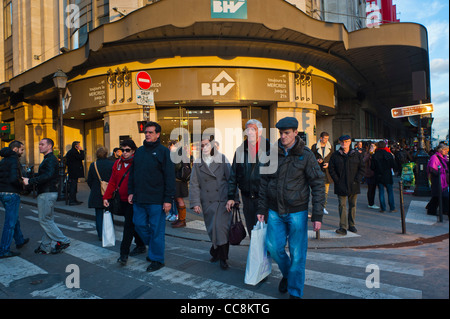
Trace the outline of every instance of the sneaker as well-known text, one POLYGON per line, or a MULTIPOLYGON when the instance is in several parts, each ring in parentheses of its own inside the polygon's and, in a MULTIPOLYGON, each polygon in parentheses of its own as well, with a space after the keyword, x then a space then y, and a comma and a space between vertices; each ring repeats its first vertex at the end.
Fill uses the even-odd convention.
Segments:
POLYGON ((129 256, 133 256, 132 257, 137 255, 142 254, 146 252, 146 250, 145 246, 141 247, 135 247, 129 254, 129 256))
POLYGON ((70 246, 70 243, 65 243, 57 242, 57 243, 54 248, 55 249, 52 249, 51 253, 53 254, 57 254, 62 252, 62 251, 70 246))
POLYGON ((174 214, 175 215, 171 215, 171 216, 168 220, 168 221, 173 222, 177 220, 178 218, 178 216, 174 214))
POLYGON ((325 208, 324 209, 323 213, 326 215, 330 214, 329 213, 325 208))
POLYGON ((340 228, 335 231, 336 233, 341 235, 345 235, 347 234, 347 230, 343 228, 340 228))
POLYGON ((374 204, 375 205, 370 206, 369 204, 368 208, 375 209, 380 209, 380 207, 374 204))
POLYGON ((160 269, 165 266, 164 264, 156 261, 152 261, 148 267, 147 268, 147 272, 151 272, 156 271, 160 269))
POLYGON ((38 248, 33 251, 37 254, 45 255, 49 254, 48 253, 42 249, 41 249, 40 245, 38 248))
POLYGON ((19 256, 20 254, 20 252, 18 252, 8 251, 8 252, 1 256, 0 255, 0 259, 12 257, 19 256))

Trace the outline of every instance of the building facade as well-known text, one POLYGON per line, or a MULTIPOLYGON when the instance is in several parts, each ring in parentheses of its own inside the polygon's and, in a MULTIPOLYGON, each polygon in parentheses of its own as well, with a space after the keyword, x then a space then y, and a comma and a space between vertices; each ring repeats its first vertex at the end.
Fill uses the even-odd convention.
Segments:
MULTIPOLYGON (((417 24, 394 23, 370 29, 353 22, 347 24, 324 21, 333 9, 330 1, 262 0, 161 0, 157 1, 87 0, 68 1, 64 0, 4 0, 0 62, 4 66, 0 71, 0 122, 11 124, 11 133, 2 137, 2 146, 13 138, 26 143, 26 154, 23 159, 28 164, 40 163, 37 142, 44 136, 58 141, 58 115, 60 104, 52 79, 54 73, 60 69, 68 75, 67 87, 63 93, 64 154, 74 140, 80 141, 87 152, 86 167, 93 161, 96 148, 102 144, 112 151, 123 139, 132 138, 139 146, 144 138, 137 125, 138 121, 150 119, 159 122, 163 128, 161 139, 164 145, 171 139, 187 138, 191 144, 202 134, 214 136, 219 142, 222 151, 231 159, 235 149, 242 141, 245 122, 252 117, 264 123, 267 138, 278 120, 285 116, 295 116, 300 122, 299 130, 309 146, 316 142, 321 131, 328 131, 333 142, 343 133, 358 138, 410 138, 412 134, 407 122, 390 118, 390 108, 414 104, 412 73, 423 75, 424 90, 423 102, 430 101, 427 29, 417 24), (149 80, 142 80, 139 74, 148 74, 151 79, 150 88, 145 87, 149 80), (148 103, 147 91, 152 91, 153 103, 148 103)), ((347 1, 353 9, 365 6, 361 1, 347 1)), ((272 131, 272 137, 276 139, 277 131, 272 131)))

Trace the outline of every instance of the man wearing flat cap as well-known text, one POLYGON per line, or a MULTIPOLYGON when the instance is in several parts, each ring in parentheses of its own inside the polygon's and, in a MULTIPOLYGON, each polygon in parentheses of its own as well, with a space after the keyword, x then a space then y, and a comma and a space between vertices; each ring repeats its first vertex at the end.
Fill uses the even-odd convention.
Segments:
POLYGON ((308 205, 311 192, 313 209, 311 219, 314 231, 318 231, 321 227, 325 197, 324 175, 320 168, 312 151, 306 147, 304 142, 298 135, 298 120, 292 117, 285 117, 276 124, 276 128, 279 130, 280 138, 270 151, 279 155, 270 161, 277 160, 276 164, 268 162, 266 166, 277 165, 277 169, 274 173, 266 174, 261 173, 258 212, 258 220, 264 221, 264 214, 268 214, 268 225, 266 241, 267 249, 271 256, 277 263, 283 276, 279 286, 279 291, 283 293, 289 291, 290 298, 301 298, 303 294, 307 246, 308 220, 308 205), (285 251, 285 244, 289 240, 290 257, 285 251))
POLYGON ((329 173, 334 182, 334 193, 338 196, 339 206, 339 214, 340 218, 339 227, 335 232, 341 235, 346 235, 348 230, 355 233, 357 232, 355 225, 356 208, 357 196, 360 192, 360 185, 364 172, 364 167, 361 155, 357 150, 351 148, 351 137, 348 135, 344 135, 339 138, 339 142, 341 146, 339 150, 333 153, 330 159, 329 166, 329 173), (348 200, 348 215, 346 209, 346 203, 348 200))

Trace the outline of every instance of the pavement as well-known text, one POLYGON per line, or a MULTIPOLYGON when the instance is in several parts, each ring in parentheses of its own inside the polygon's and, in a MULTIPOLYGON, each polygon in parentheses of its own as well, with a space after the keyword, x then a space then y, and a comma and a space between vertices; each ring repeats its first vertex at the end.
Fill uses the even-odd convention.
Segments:
MULTIPOLYGON (((308 240, 309 249, 342 248, 391 248, 403 246, 419 245, 426 242, 440 241, 447 238, 449 234, 449 220, 447 215, 443 215, 443 222, 439 222, 439 217, 427 215, 425 207, 430 198, 414 196, 411 190, 403 190, 403 207, 406 221, 402 224, 399 184, 399 178, 394 178, 394 195, 397 212, 389 213, 389 205, 386 213, 382 213, 377 209, 368 208, 367 195, 367 188, 366 184, 361 184, 361 192, 358 196, 357 204, 356 223, 357 233, 348 232, 346 236, 335 234, 339 224, 338 201, 331 183, 329 191, 327 209, 329 215, 324 215, 322 228, 318 234, 312 230, 312 223, 309 223, 308 240)), ((166 222, 166 235, 194 241, 210 241, 204 225, 202 216, 194 213, 192 209, 187 208, 187 227, 174 229, 170 222, 166 222)), ((64 201, 58 201, 55 206, 55 212, 67 214, 76 218, 84 218, 90 220, 95 220, 95 210, 87 206, 90 190, 86 182, 79 182, 77 199, 83 203, 77 206, 66 205, 64 201)), ((21 202, 28 205, 37 206, 37 200, 32 194, 21 197, 21 202)), ((123 226, 123 217, 115 215, 114 219, 116 226, 123 226)), ((241 245, 250 245, 249 236, 242 241, 241 245)), ((375 205, 379 205, 377 188, 375 205)), ((189 207, 189 200, 185 198, 186 206, 189 207)))

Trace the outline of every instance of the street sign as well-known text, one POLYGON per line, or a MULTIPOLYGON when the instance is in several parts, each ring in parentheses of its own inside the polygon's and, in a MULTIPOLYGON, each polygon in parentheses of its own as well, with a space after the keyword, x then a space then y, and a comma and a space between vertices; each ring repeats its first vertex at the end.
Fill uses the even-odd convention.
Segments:
POLYGON ((427 104, 422 104, 410 106, 400 107, 391 109, 391 114, 393 118, 399 118, 411 116, 416 115, 432 113, 434 109, 432 102, 427 104))
POLYGON ((153 90, 136 90, 136 100, 138 105, 150 106, 154 106, 154 94, 153 90))
POLYGON ((11 128, 9 123, 0 123, 0 134, 10 134, 11 128))
POLYGON ((147 72, 143 71, 141 71, 137 73, 136 78, 137 85, 138 85, 140 89, 144 90, 148 90, 151 86, 152 82, 152 80, 150 76, 147 72))

